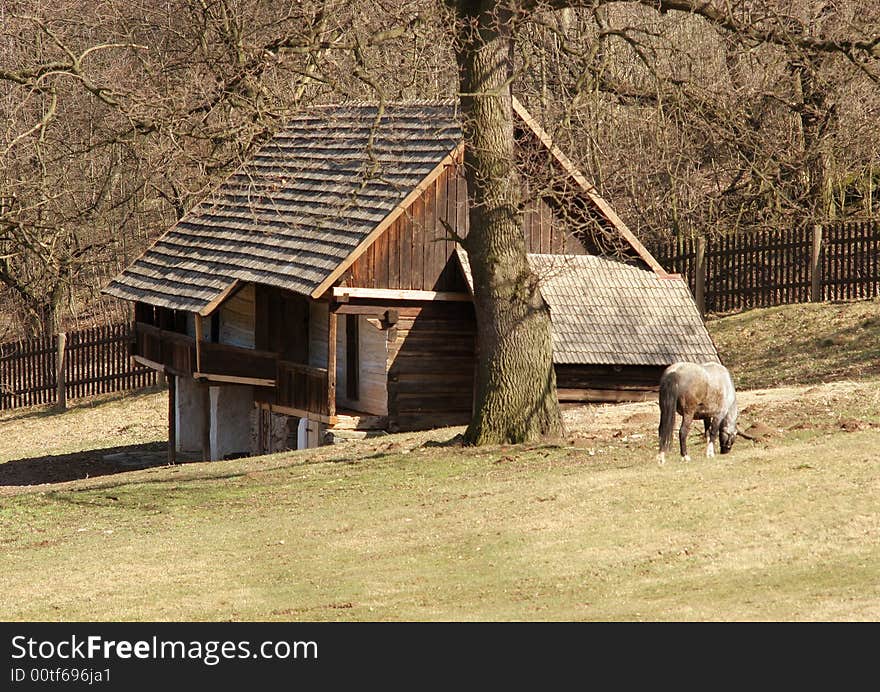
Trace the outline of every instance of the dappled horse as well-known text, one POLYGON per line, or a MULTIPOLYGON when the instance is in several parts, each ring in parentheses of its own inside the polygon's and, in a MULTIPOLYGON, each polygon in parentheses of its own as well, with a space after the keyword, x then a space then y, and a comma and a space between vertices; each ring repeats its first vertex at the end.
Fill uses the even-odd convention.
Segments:
POLYGON ((670 443, 677 413, 682 416, 679 438, 681 455, 684 461, 690 461, 686 443, 692 421, 701 418, 705 425, 707 444, 706 457, 715 456, 715 444, 720 440, 720 450, 722 454, 729 453, 737 434, 736 424, 738 413, 735 390, 729 371, 718 363, 709 362, 704 364, 688 363, 676 363, 668 367, 661 376, 659 391, 660 418, 658 463, 663 466, 670 443))

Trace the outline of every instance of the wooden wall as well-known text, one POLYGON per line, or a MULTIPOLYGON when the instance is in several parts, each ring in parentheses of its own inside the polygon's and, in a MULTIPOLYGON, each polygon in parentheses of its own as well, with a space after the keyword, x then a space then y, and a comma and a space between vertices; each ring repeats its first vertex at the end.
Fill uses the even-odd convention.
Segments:
POLYGON ((219 343, 245 348, 255 349, 255 289, 253 284, 246 284, 221 304, 218 311, 219 315, 219 343))
POLYGON ((666 366, 555 365, 559 401, 579 401, 602 402, 637 401, 656 398, 661 375, 666 366))
POLYGON ((423 308, 401 308, 396 328, 389 330, 388 366, 388 403, 389 431, 403 431, 469 423, 472 410, 475 359, 476 325, 472 304, 468 303, 432 304, 423 308))
MULTIPOLYGON (((387 376, 386 370, 388 359, 387 331, 379 329, 368 322, 366 317, 358 316, 359 345, 358 358, 359 369, 358 376, 358 399, 351 399, 346 391, 347 377, 347 333, 345 316, 339 316, 337 324, 337 338, 336 391, 337 409, 342 408, 378 415, 386 415, 388 411, 387 376)), ((314 301, 311 305, 309 356, 309 365, 326 369, 327 363, 328 313, 328 304, 314 301)))
MULTIPOLYGON (((342 278, 347 285, 358 287, 463 292, 468 291, 454 258, 455 242, 447 236, 444 221, 458 234, 464 236, 468 233, 467 186, 460 167, 450 166, 354 263, 342 278)), ((523 214, 523 229, 528 253, 553 253, 584 254, 585 250, 578 239, 574 238, 560 216, 543 199, 530 200, 523 214)))
POLYGON ((344 277, 348 285, 357 287, 447 291, 466 291, 456 267, 450 261, 456 245, 448 236, 441 221, 445 221, 458 232, 467 229, 468 222, 466 182, 455 167, 449 167, 355 262, 344 277))

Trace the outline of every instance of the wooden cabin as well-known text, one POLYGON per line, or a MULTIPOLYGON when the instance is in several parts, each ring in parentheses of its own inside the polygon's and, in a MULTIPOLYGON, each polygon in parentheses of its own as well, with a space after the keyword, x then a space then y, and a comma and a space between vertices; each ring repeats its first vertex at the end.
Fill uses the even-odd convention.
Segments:
MULTIPOLYGON (((133 357, 169 376, 169 449, 218 458, 319 445, 327 430, 365 429, 410 430, 466 423, 472 412, 476 330, 467 260, 445 228, 465 237, 468 230, 467 186, 462 172, 463 142, 455 105, 448 103, 386 105, 381 116, 374 105, 320 106, 298 116, 107 286, 104 292, 135 303, 136 337, 133 357)), ((684 280, 668 275, 519 103, 515 103, 517 148, 524 171, 523 234, 550 307, 554 331, 554 356, 561 396, 568 400, 622 400, 655 392, 662 368, 677 360, 718 360, 684 280)))

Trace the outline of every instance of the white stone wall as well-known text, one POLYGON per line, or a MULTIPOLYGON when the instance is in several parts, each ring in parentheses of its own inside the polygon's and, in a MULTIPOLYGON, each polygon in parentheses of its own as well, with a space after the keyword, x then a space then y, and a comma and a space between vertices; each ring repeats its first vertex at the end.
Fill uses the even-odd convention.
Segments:
POLYGON ((176 451, 193 453, 202 451, 205 416, 204 407, 205 403, 203 387, 192 378, 186 377, 176 377, 176 400, 175 405, 176 427, 176 451))
POLYGON ((211 460, 221 460, 230 455, 247 455, 251 453, 251 414, 254 408, 253 387, 244 385, 210 386, 211 423, 210 438, 211 460))

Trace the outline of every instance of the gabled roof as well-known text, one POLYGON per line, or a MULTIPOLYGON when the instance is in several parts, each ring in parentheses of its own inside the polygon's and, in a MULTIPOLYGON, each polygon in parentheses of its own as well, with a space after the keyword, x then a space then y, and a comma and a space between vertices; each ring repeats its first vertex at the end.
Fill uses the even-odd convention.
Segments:
MULTIPOLYGON (((387 104, 381 113, 376 105, 360 104, 315 107, 295 118, 201 203, 196 206, 108 285, 103 292, 124 299, 208 315, 241 282, 255 282, 318 298, 462 151, 462 132, 454 103, 387 104)), ((518 102, 514 101, 515 116, 580 188, 596 214, 605 219, 648 266, 662 275, 663 269, 518 102)))
POLYGON ((105 292, 120 298, 197 312, 207 313, 239 281, 261 283, 309 295, 460 145, 461 130, 452 104, 387 105, 380 118, 376 105, 320 106, 296 117, 207 198, 184 217, 106 287, 105 292))
MULTIPOLYGON (((590 255, 552 255, 530 254, 527 259, 539 279, 542 294, 551 311, 554 364, 633 365, 668 365, 677 361, 707 362, 719 360, 715 347, 706 329, 685 281, 678 276, 661 276, 651 270, 609 258, 590 255)), ((467 254, 459 250, 457 254, 469 286, 473 289, 467 254)))

